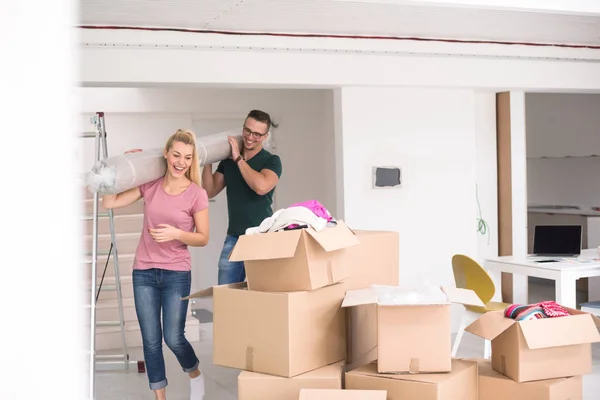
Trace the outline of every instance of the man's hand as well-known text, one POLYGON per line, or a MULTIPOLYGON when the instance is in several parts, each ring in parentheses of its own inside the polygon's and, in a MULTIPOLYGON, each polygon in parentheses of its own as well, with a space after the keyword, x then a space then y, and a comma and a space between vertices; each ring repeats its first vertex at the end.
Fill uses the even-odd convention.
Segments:
POLYGON ((159 224, 158 226, 163 228, 157 229, 150 229, 148 230, 153 239, 158 243, 161 243, 179 239, 182 231, 170 225, 166 224, 159 224))
POLYGON ((235 137, 229 136, 228 139, 229 143, 231 147, 231 157, 234 161, 240 156, 240 152, 238 143, 235 137))

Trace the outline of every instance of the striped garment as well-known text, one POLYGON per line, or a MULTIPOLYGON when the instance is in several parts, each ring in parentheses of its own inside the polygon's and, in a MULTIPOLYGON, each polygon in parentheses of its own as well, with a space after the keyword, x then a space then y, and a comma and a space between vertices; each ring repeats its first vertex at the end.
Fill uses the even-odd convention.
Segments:
POLYGON ((528 305, 513 304, 506 308, 504 312, 505 317, 511 318, 519 321, 537 319, 559 317, 570 315, 567 310, 553 301, 544 301, 539 303, 528 305))

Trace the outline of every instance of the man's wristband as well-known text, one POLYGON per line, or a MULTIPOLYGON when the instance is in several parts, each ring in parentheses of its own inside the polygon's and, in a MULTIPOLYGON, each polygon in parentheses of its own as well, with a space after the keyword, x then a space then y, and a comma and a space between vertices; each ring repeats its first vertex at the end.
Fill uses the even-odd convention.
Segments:
POLYGON ((238 164, 243 158, 240 154, 235 160, 235 163, 238 164))

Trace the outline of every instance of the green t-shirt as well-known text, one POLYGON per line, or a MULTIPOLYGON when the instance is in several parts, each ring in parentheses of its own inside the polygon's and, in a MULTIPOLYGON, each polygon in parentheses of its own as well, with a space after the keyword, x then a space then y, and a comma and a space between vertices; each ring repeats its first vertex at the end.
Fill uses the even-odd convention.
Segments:
MULTIPOLYGON (((227 234, 235 236, 244 235, 247 228, 252 227, 259 226, 262 221, 273 214, 272 207, 274 189, 265 195, 260 196, 250 188, 244 179, 236 163, 231 159, 227 159, 220 162, 217 168, 217 172, 223 173, 226 187, 226 194, 228 205, 228 214, 229 222, 227 234)), ((254 157, 247 161, 248 165, 254 170, 259 172, 264 169, 269 169, 281 177, 282 171, 282 165, 280 157, 271 153, 262 148, 254 157)))

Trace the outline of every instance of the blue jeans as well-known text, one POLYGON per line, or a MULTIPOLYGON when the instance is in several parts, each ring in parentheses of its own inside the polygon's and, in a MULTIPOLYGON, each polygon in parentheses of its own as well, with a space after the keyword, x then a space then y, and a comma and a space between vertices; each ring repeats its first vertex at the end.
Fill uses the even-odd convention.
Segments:
POLYGON ((221 285, 235 283, 244 282, 246 276, 244 264, 243 262, 231 262, 227 259, 238 240, 238 236, 227 235, 225 239, 224 244, 218 264, 218 285, 221 285))
POLYGON ((190 373, 198 368, 199 361, 192 347, 185 337, 184 333, 188 300, 182 301, 181 298, 190 295, 191 279, 191 272, 182 272, 159 269, 151 269, 147 270, 132 270, 135 307, 141 330, 143 345, 144 356, 149 384, 151 390, 156 390, 166 387, 168 383, 166 377, 165 365, 162 348, 163 334, 164 332, 164 341, 175 355, 185 373, 190 373), (162 310, 162 330, 161 327, 161 308, 162 310))

